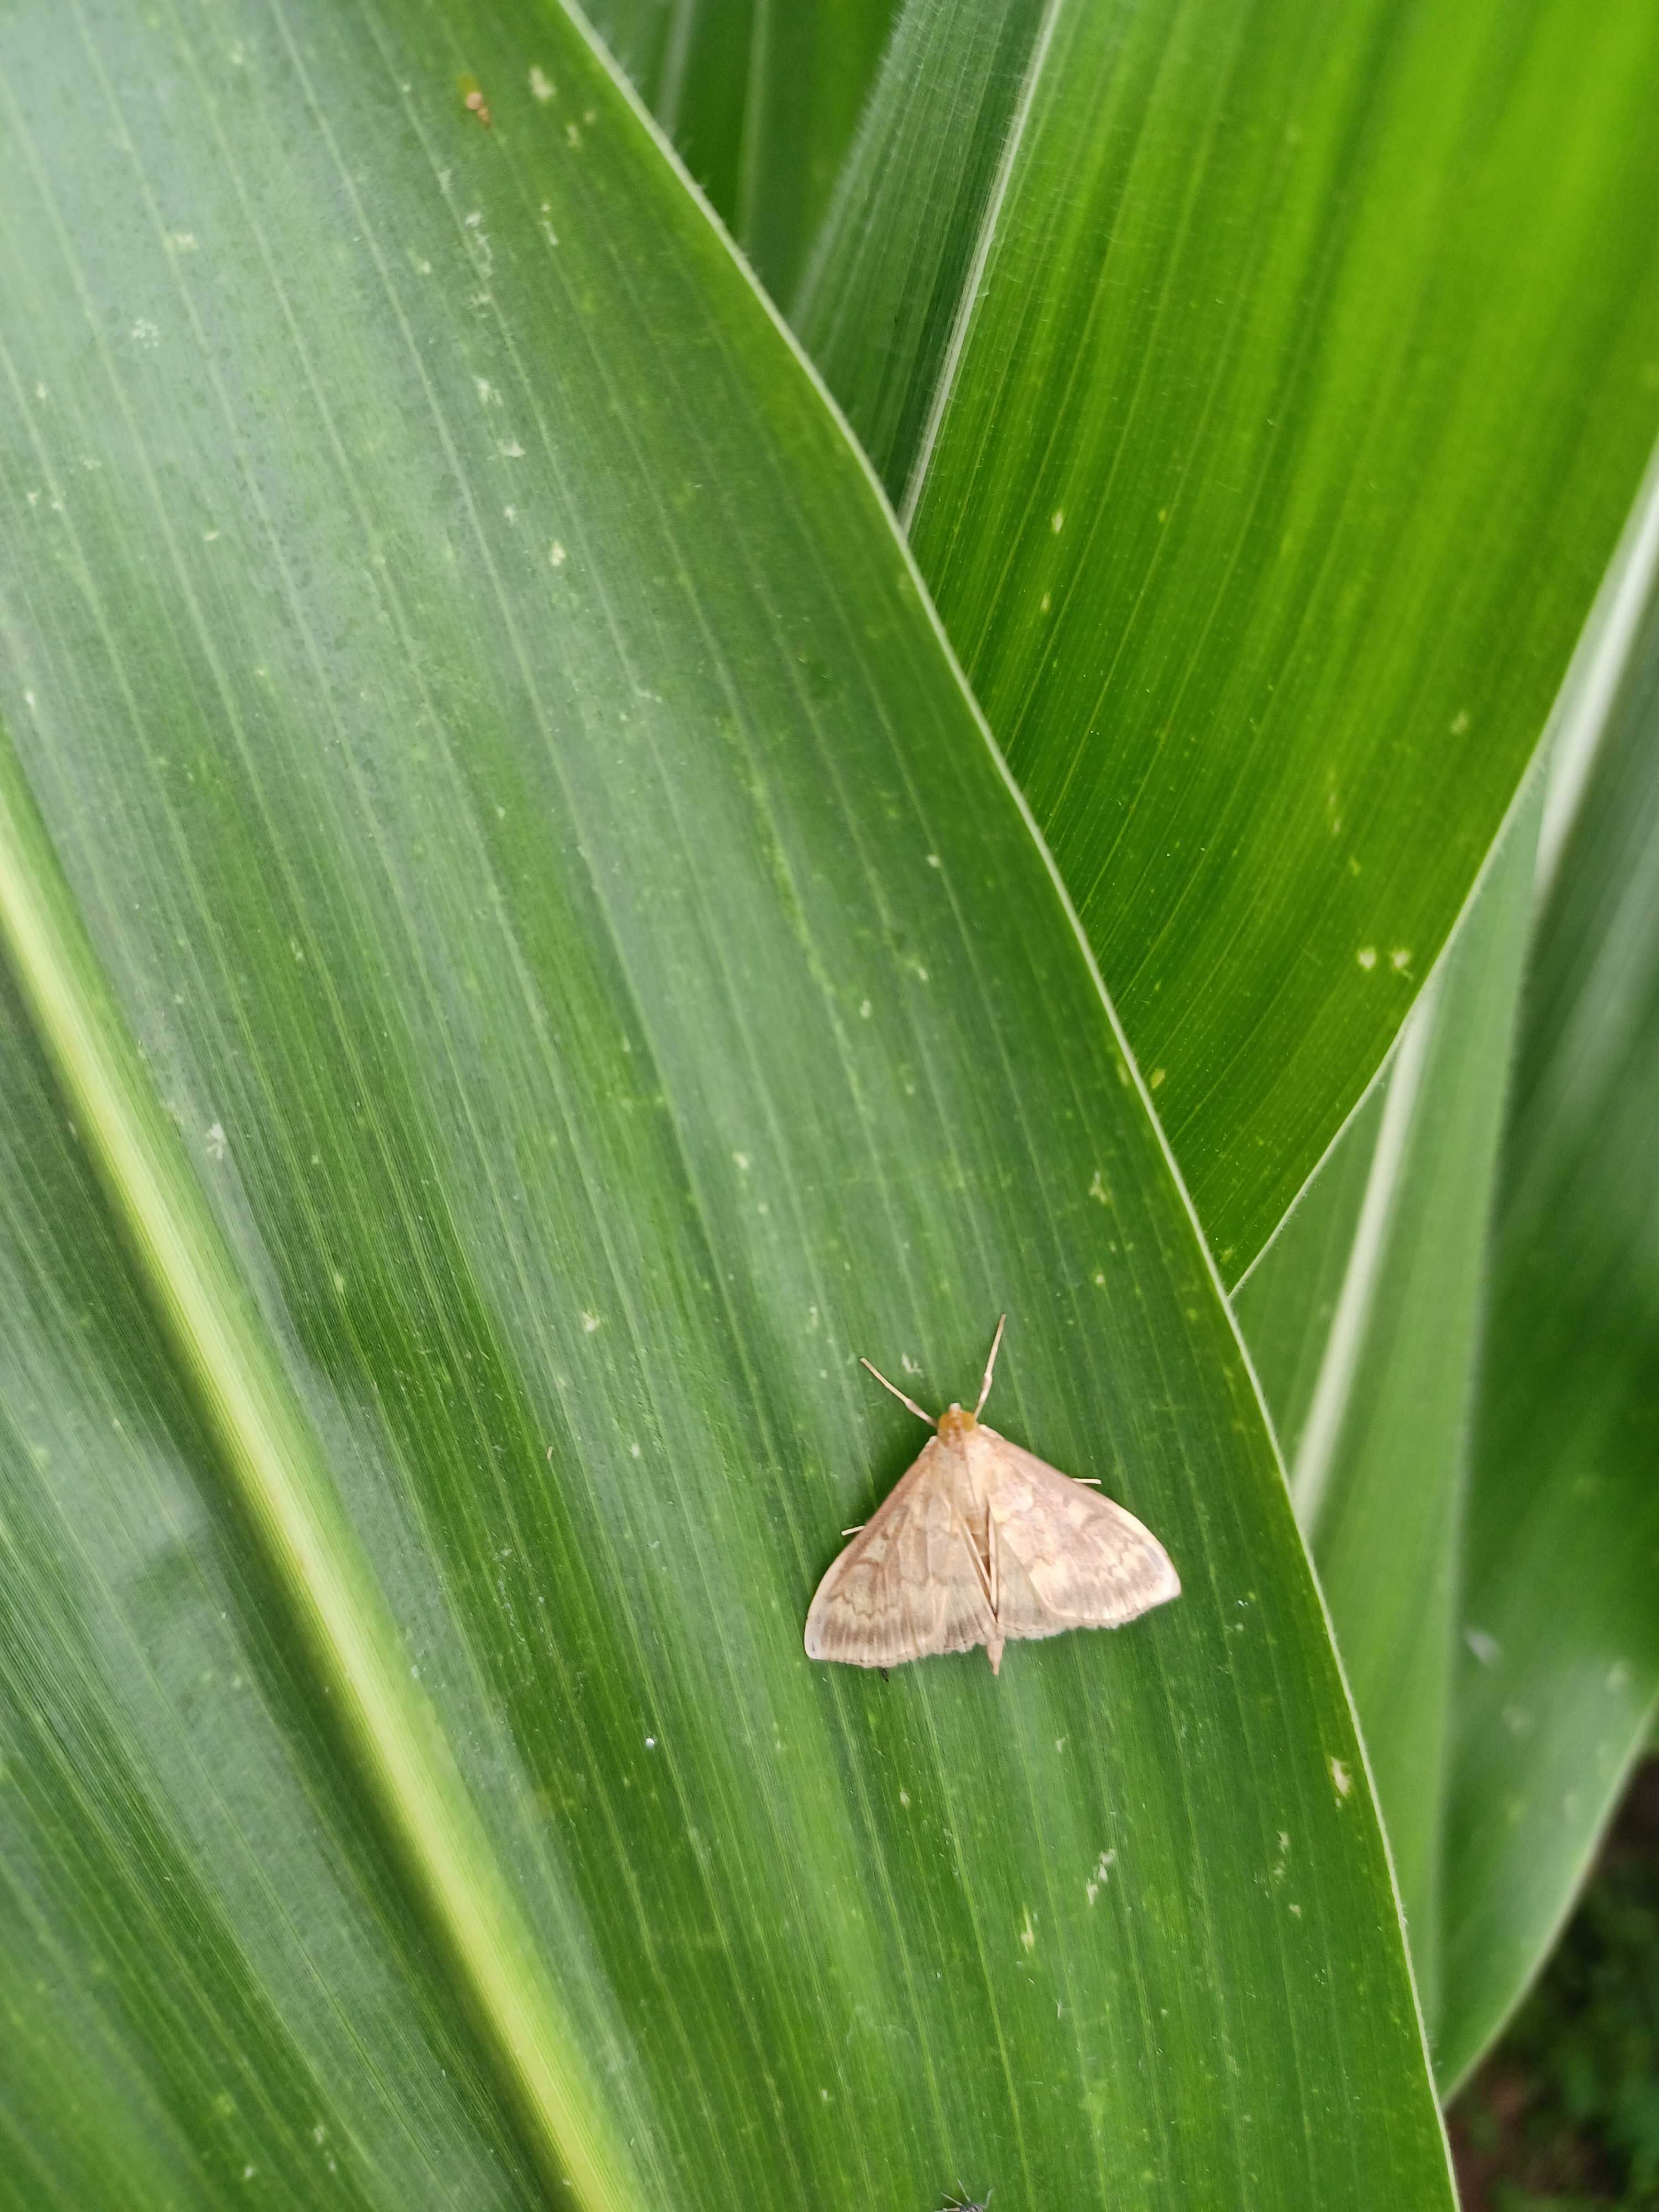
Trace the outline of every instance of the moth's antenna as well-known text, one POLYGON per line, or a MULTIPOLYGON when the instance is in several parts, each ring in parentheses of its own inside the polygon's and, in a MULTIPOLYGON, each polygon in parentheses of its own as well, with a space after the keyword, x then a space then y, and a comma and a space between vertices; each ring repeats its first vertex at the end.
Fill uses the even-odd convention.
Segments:
POLYGON ((975 1419, 978 1419, 989 1395, 994 1367, 1006 1325, 1006 1312, 1000 1319, 989 1354, 980 1395, 975 1411, 975 1419))
POLYGON ((921 1419, 931 1428, 936 1428, 938 1425, 934 1418, 927 1413, 904 1393, 895 1386, 866 1359, 860 1357, 860 1364, 888 1390, 921 1419))

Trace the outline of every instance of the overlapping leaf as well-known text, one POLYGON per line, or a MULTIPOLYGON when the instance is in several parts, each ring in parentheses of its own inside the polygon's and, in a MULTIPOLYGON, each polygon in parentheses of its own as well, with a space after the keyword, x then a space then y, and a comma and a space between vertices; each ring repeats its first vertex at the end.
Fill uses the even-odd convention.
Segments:
POLYGON ((1632 0, 1589 14, 1567 0, 1480 0, 1455 14, 1384 0, 1337 9, 1300 0, 1241 10, 1197 1, 911 1, 799 316, 803 334, 886 473, 959 656, 1055 851, 1229 1279, 1240 1277, 1373 1073, 1462 906, 1533 750, 1659 419, 1659 15, 1632 0))
MULTIPOLYGON (((1448 1930, 1437 2059, 1450 2081, 1473 2064, 1524 1990, 1560 1926, 1628 1771, 1650 1735, 1659 1686, 1659 1517, 1654 1471, 1659 1444, 1659 605, 1650 592, 1573 825, 1556 861, 1531 957, 1514 1109, 1506 1134, 1488 1347, 1475 1435, 1454 1773, 1447 1835, 1448 1930)), ((1651 483, 1646 509, 1648 579, 1659 533, 1659 500, 1651 483)))
POLYGON ((823 216, 890 29, 898 0, 598 0, 586 11, 678 146, 692 173, 776 296, 787 299, 823 216))
POLYGON ((722 243, 569 22, 532 5, 164 5, 21 9, 0 33, 7 438, 0 486, 8 955, 3 1360, 9 1787, 0 1844, 13 1979, 0 2094, 32 2203, 829 2203, 927 2204, 960 2179, 1009 2207, 1444 2204, 1445 2167, 1381 1844, 1321 1614, 1232 1327, 1066 910, 856 456, 722 243), (1000 1425, 1121 1494, 1169 1543, 1187 1594, 1130 1632, 868 1678, 805 1662, 799 1625, 815 1577, 911 1449, 914 1425, 858 1374, 866 1349, 941 1399, 963 1388, 1006 1305, 1000 1425))
POLYGON ((1541 1962, 1626 1773, 1656 1679, 1646 1639, 1630 1630, 1645 1561, 1629 1508, 1645 1481, 1642 1332, 1632 1345, 1615 1317, 1640 1309, 1652 1248, 1644 1148, 1617 1149, 1620 1121, 1643 1117, 1651 1012, 1640 963, 1648 854, 1639 760, 1645 684, 1642 621, 1659 551, 1659 502, 1651 471, 1552 721, 1547 805, 1541 780, 1510 830, 1429 999, 1413 1013, 1398 1056, 1234 1299, 1292 1467, 1298 1511, 1314 1543, 1385 1808, 1441 2075, 1454 2083, 1484 2048, 1541 1962), (1523 1090, 1500 1170, 1496 1139, 1508 1094, 1523 938, 1539 929, 1522 1062, 1572 1092, 1559 1055, 1594 1038, 1595 1095, 1541 1138, 1523 1090), (1514 1243, 1515 1176, 1553 1177, 1548 1247, 1577 1254, 1577 1304, 1535 1248, 1522 1265, 1514 1243), (1564 1693, 1607 1641, 1611 1717, 1564 1693), (1561 843, 1593 763, 1603 828, 1561 843), (1540 1409, 1565 1401, 1587 1441, 1571 1448, 1540 1409), (1582 1160, 1593 1151, 1601 1163, 1601 1206, 1583 1202, 1582 1160), (1486 1218, 1495 1176, 1502 1227, 1495 1243, 1486 1218), (1623 808, 1618 839, 1604 827, 1607 808, 1623 808), (1538 884, 1558 886, 1538 921, 1538 884), (1507 1643, 1484 1624, 1501 1613, 1507 1643))
POLYGON ((1528 923, 1542 779, 1536 775, 1447 960, 1412 1016, 1376 1107, 1347 1132, 1303 1201, 1302 1236, 1274 1241, 1235 1301, 1249 1340, 1273 1346, 1266 1370, 1296 1437, 1291 1478, 1298 1517, 1315 1553, 1365 1739, 1401 1887, 1419 1991, 1432 2027, 1440 1998, 1443 1847, 1471 1424, 1498 1151, 1528 923), (1317 1299, 1323 1268, 1308 1264, 1314 1223, 1352 1227, 1340 1283, 1325 1325, 1317 1299), (1277 1348, 1297 1314, 1306 1315, 1300 1362, 1291 1370, 1277 1348), (1317 1347, 1316 1371, 1304 1402, 1297 1394, 1317 1347))

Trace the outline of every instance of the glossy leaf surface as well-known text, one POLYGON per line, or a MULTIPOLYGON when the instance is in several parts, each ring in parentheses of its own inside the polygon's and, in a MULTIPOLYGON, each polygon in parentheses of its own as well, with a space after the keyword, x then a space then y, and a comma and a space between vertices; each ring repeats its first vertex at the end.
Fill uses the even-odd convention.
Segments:
POLYGON ((23 9, 0 33, 5 374, 0 902, 9 963, 1 1315, 10 1788, 0 1810, 10 2006, 0 2096, 30 2203, 218 2206, 245 2181, 284 2203, 927 2204, 960 2179, 1010 2208, 1449 2204, 1445 2165, 1380 1837, 1317 1601, 1233 1327, 1068 913, 858 458, 728 250, 569 21, 532 5, 178 5, 23 9), (817 1574, 915 1449, 915 1426, 854 1364, 867 1350, 932 1401, 964 1391, 1006 1306, 999 1425, 1121 1497, 1169 1545, 1186 1595, 1134 1629, 878 1677, 808 1664, 800 1626, 817 1574))
POLYGON ((1659 419, 1659 15, 1636 0, 1587 13, 1569 0, 1480 0, 1455 12, 1382 0, 1343 9, 1282 0, 1245 12, 1205 0, 1065 0, 1007 9, 1000 0, 911 0, 874 106, 891 127, 865 131, 801 319, 804 336, 885 471, 958 654, 1056 854, 1228 1279, 1241 1277, 1376 1068, 1460 909, 1532 753, 1659 419))

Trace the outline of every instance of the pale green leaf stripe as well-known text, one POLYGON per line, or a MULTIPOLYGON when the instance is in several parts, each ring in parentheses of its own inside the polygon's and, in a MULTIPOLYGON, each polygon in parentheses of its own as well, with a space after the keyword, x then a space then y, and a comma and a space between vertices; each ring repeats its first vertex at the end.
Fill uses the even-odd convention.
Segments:
MULTIPOLYGON (((1614 1491, 1628 1474, 1615 1443, 1560 1444, 1561 1424, 1530 1414, 1468 1474, 1475 1357, 1468 1338, 1474 1270, 1483 1316, 1493 1287, 1484 1208, 1520 984, 1516 963, 1529 912, 1555 879, 1650 607, 1659 544, 1659 464, 1636 503, 1558 702, 1533 776, 1434 975, 1389 1065, 1233 1297, 1280 1434, 1297 1473, 1297 1505, 1319 1559, 1385 1809, 1443 2086, 1455 2084, 1495 2036, 1553 1942, 1641 1735, 1652 1662, 1626 1647, 1569 1719, 1540 1726, 1534 1711, 1559 1705, 1553 1675, 1584 1682, 1609 1635, 1632 1539, 1627 1521, 1577 1504, 1574 1483, 1614 1491), (1529 1490, 1535 1520, 1571 1519, 1575 1540, 1516 1540, 1517 1500, 1529 1490), (1455 1757, 1446 1745, 1446 1664, 1453 1667, 1455 1757), (1460 1642, 1443 1632, 1450 1575, 1460 1642), (1437 1523, 1439 1549, 1426 1569, 1423 1527, 1437 1523), (1401 1564, 1416 1528, 1418 1565, 1401 1564)), ((1498 1327, 1480 1357, 1479 1435, 1500 1427, 1517 1394, 1535 1406, 1620 1399, 1620 1329, 1583 1320, 1565 1334, 1565 1299, 1547 1271, 1528 1297, 1504 1282, 1498 1327), (1530 1334, 1536 1346, 1517 1356, 1512 1340, 1530 1334)), ((1594 1293, 1621 1306, 1620 1261, 1595 1223, 1564 1203, 1552 1218, 1552 1249, 1577 1235, 1609 1279, 1594 1293)), ((1606 1024, 1640 1087, 1640 991, 1620 1017, 1589 1006, 1570 1019, 1606 1024)), ((1599 856, 1561 896, 1596 910, 1599 856)), ((1606 1221, 1641 1206, 1640 1186, 1626 1169, 1606 1221)), ((1614 1085, 1605 1110, 1628 1113, 1614 1085)))
POLYGON ((1607 619, 1583 676, 1586 718, 1606 720, 1566 751, 1536 931, 1492 1259, 1492 1309, 1474 1442, 1456 1749, 1447 1837, 1447 1996, 1436 2045, 1445 2078, 1457 2081, 1496 2036, 1556 1938, 1632 1763, 1647 1739, 1658 1690, 1659 1413, 1654 1383, 1659 1356, 1659 622, 1652 477, 1625 548, 1626 570, 1609 579, 1607 619))
POLYGON ((790 314, 907 523, 924 470, 918 459, 934 434, 951 385, 948 367, 963 342, 1059 0, 1009 0, 1002 7, 963 9, 947 0, 913 0, 901 15, 790 314))
POLYGON ((5 731, 0 726, 0 927, 15 973, 79 1117, 82 1132, 223 1455, 223 1462, 306 1628, 327 1694, 356 1744, 364 1773, 442 1934, 481 2026, 495 2050, 543 2172, 593 2212, 620 2212, 648 2201, 592 2081, 572 2022, 548 1980, 426 1695, 393 1661, 399 1641, 371 1567, 336 1497, 314 1437, 270 1351, 231 1256, 125 1029, 5 731))
POLYGON ((1388 1094, 1391 1060, 1368 1091, 1232 1296, 1287 1470, 1297 1461, 1304 1431, 1325 1369, 1324 1351, 1348 1277, 1351 1249, 1370 1181, 1370 1169, 1388 1094), (1271 1294, 1251 1296, 1258 1276, 1271 1274, 1271 1294))
POLYGON ((1544 777, 1535 771, 1500 851, 1430 988, 1408 1020, 1395 1063, 1349 1273, 1364 1310, 1349 1341, 1341 1304, 1328 1349, 1328 1373, 1341 1373, 1328 1436, 1304 1431, 1297 1505, 1326 1591, 1382 1804, 1432 2045, 1443 1989, 1443 1838, 1472 1421, 1487 1283, 1487 1242, 1525 946, 1544 777))

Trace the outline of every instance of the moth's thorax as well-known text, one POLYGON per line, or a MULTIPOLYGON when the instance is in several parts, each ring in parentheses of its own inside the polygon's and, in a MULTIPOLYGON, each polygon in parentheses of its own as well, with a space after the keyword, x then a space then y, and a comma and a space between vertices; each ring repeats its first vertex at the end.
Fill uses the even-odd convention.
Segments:
POLYGON ((977 1423, 975 1415, 965 1411, 959 1404, 954 1403, 939 1417, 937 1425, 939 1437, 948 1446, 960 1446, 976 1430, 977 1423))

